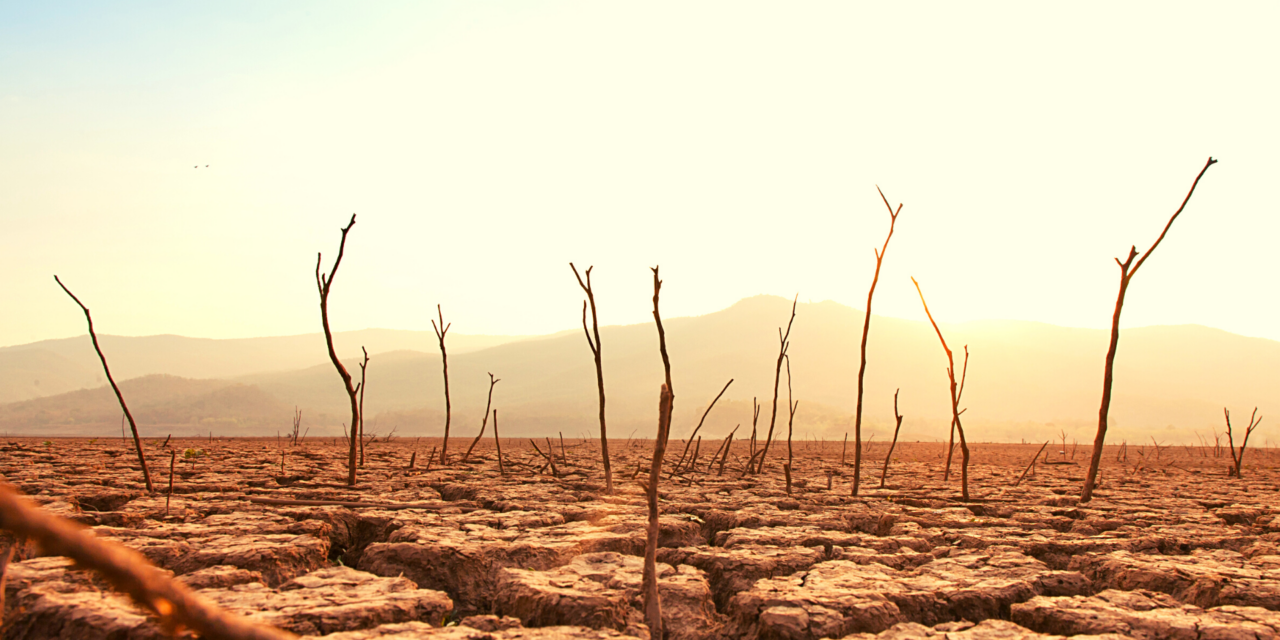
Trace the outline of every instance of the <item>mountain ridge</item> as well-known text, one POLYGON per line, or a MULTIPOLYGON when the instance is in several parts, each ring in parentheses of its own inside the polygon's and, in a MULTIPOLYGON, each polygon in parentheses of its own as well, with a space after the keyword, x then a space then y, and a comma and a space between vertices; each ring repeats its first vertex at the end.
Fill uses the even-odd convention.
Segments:
MULTIPOLYGON (((1223 405, 1242 411, 1259 405, 1264 414, 1280 397, 1280 343, 1193 324, 1123 329, 1117 363, 1110 439, 1195 442, 1196 434, 1220 430, 1223 405)), ((1044 440, 1063 432, 1083 442, 1093 438, 1108 332, 1025 321, 985 320, 941 325, 961 367, 964 344, 971 346, 964 419, 971 440, 1044 440)), ((448 339, 454 433, 464 435, 478 428, 488 388, 488 371, 502 379, 493 395, 505 435, 598 435, 594 364, 579 329, 525 338, 468 350, 448 339)), ((715 313, 665 320, 676 395, 674 436, 685 436, 712 398, 731 377, 735 380, 702 429, 708 437, 721 437, 740 422, 739 437, 749 437, 753 395, 763 404, 760 431, 768 431, 780 326, 786 324, 792 301, 774 296, 754 296, 715 313)), ((869 343, 864 429, 882 440, 891 434, 893 392, 900 387, 904 439, 946 439, 950 413, 944 354, 928 322, 874 316, 869 343)), ((798 304, 791 350, 794 396, 802 402, 796 417, 797 437, 840 439, 851 425, 863 312, 832 301, 798 304)), ((439 436, 443 425, 443 393, 439 354, 431 334, 430 350, 401 349, 371 353, 366 399, 366 431, 439 436)), ((653 430, 661 371, 655 331, 650 323, 601 327, 610 437, 653 430)), ((255 388, 278 402, 279 417, 243 422, 237 431, 272 434, 289 427, 293 407, 300 407, 313 434, 336 434, 351 417, 341 383, 322 352, 311 366, 227 377, 224 381, 255 388)), ((32 426, 23 412, 1 411, 0 428, 17 432, 32 426)), ((777 429, 785 428, 786 406, 779 406, 777 429)), ((58 400, 51 397, 41 410, 56 413, 58 400)), ((783 375, 778 404, 785 404, 787 381, 783 375)), ((343 359, 358 378, 355 357, 343 359)))

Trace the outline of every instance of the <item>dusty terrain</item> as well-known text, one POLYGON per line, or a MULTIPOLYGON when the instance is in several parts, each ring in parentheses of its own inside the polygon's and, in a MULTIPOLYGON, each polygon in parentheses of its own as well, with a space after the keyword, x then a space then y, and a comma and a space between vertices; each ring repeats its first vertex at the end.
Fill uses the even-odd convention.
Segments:
MULTIPOLYGON (((745 442, 736 438, 727 466, 706 467, 716 443, 702 442, 695 469, 663 478, 660 589, 669 638, 1030 638, 1072 636, 1147 638, 1280 638, 1280 521, 1276 520, 1279 458, 1274 450, 1249 450, 1242 479, 1227 478, 1227 451, 1184 447, 1107 447, 1101 487, 1089 505, 1076 504, 1089 449, 1050 445, 1045 463, 1013 487, 1038 445, 973 444, 970 503, 959 501, 959 452, 951 481, 941 479, 945 445, 899 443, 884 490, 878 488, 885 445, 872 446, 864 462, 862 496, 849 496, 850 465, 841 465, 842 443, 795 443, 792 492, 788 496, 782 471, 787 443, 774 443, 764 474, 743 477, 745 442)), ((357 487, 345 487, 345 445, 340 441, 309 439, 297 446, 276 440, 146 440, 145 449, 157 491, 147 495, 131 444, 111 439, 0 439, 0 474, 47 509, 91 526, 96 534, 130 546, 222 606, 302 635, 336 638, 598 638, 649 637, 638 607, 646 509, 635 473, 650 456, 652 442, 612 440, 616 492, 605 495, 597 441, 553 441, 556 475, 526 440, 503 440, 506 474, 500 474, 491 438, 464 463, 457 460, 469 442, 451 442, 451 465, 424 467, 438 441, 402 439, 368 444, 357 487), (178 453, 171 498, 166 508, 171 450, 178 453), (362 502, 373 506, 316 506, 301 501, 362 502)), ((9 535, 0 544, 16 547, 4 584, 4 638, 164 638, 162 630, 98 578, 9 535)), ((682 442, 668 448, 667 470, 681 457, 682 442)))

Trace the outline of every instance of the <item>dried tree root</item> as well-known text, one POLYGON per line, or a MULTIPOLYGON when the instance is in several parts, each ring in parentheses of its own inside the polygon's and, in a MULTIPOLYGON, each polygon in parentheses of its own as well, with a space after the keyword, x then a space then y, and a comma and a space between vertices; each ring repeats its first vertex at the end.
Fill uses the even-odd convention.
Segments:
POLYGON ((144 608, 153 613, 166 630, 173 634, 184 628, 193 630, 202 637, 214 640, 280 640, 294 638, 292 634, 222 611, 152 565, 139 553, 121 545, 97 538, 86 528, 48 513, 21 497, 12 486, 0 482, 0 527, 36 541, 46 552, 69 557, 81 566, 93 569, 144 608))

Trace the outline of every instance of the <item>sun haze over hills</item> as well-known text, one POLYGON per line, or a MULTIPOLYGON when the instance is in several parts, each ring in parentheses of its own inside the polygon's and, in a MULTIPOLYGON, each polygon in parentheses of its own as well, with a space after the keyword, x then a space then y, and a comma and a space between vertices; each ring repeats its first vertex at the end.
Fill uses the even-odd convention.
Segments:
MULTIPOLYGON (((121 384, 145 434, 273 435, 287 430, 296 405, 313 435, 337 435, 346 419, 346 396, 317 335, 237 341, 119 338, 103 343, 110 359, 128 363, 129 375, 144 375, 121 384), (229 371, 225 380, 188 380, 172 376, 208 371, 229 371)), ((1111 440, 1190 443, 1221 429, 1223 405, 1239 411, 1280 405, 1280 343, 1196 326, 1168 326, 1125 330, 1122 334, 1111 422, 1111 440)), ((1107 332, 1017 321, 944 324, 943 329, 958 358, 967 344, 971 354, 963 405, 971 441, 1044 441, 1065 431, 1070 439, 1089 442, 1095 426, 1107 332)), ((478 428, 491 371, 501 380, 493 393, 505 436, 597 434, 594 368, 581 331, 541 337, 509 338, 448 336, 454 434, 464 438, 478 428)), ((760 431, 768 430, 779 326, 786 323, 792 301, 773 296, 757 296, 705 316, 667 319, 666 325, 677 397, 673 436, 686 436, 712 398, 731 377, 735 380, 708 418, 703 434, 720 439, 738 423, 740 438, 750 434, 752 396, 762 404, 760 431)), ((945 357, 930 326, 923 322, 876 316, 869 345, 865 425, 880 441, 890 435, 893 392, 899 388, 904 440, 945 440, 949 419, 945 357)), ((799 303, 791 341, 793 394, 801 402, 796 417, 796 439, 840 439, 850 430, 862 313, 835 302, 799 303)), ((434 335, 371 331, 342 335, 340 353, 355 372, 360 340, 379 341, 382 350, 371 350, 366 401, 366 432, 439 436, 443 425, 442 375, 434 335)), ((652 435, 661 368, 653 325, 602 326, 609 426, 613 438, 652 435)), ((0 429, 11 433, 108 435, 119 431, 120 412, 108 388, 98 388, 0 405, 0 429)), ((67 378, 67 363, 97 364, 86 340, 0 350, 0 378, 39 374, 50 380, 67 378)), ((780 405, 776 429, 786 429, 786 410, 780 405)), ((785 372, 779 402, 786 402, 785 372)))

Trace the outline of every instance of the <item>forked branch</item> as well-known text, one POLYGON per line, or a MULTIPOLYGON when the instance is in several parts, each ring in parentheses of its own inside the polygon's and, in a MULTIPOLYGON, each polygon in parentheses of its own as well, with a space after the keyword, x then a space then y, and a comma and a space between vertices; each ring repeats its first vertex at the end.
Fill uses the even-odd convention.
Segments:
POLYGON ((593 355, 597 378, 601 452, 606 482, 606 492, 613 494, 613 482, 607 434, 605 407, 606 400, 603 376, 601 343, 598 325, 598 318, 591 280, 592 265, 585 270, 585 281, 571 262, 570 264, 577 280, 587 297, 583 304, 582 320, 584 332, 593 355), (587 327, 587 314, 588 306, 590 307, 592 323, 590 332, 587 327))
POLYGON ((437 308, 440 321, 438 326, 435 320, 430 321, 437 337, 442 355, 442 362, 444 382, 444 391, 446 406, 446 423, 444 429, 444 439, 441 447, 440 462, 442 466, 447 464, 447 458, 451 420, 451 403, 449 389, 447 354, 445 344, 445 337, 452 323, 446 325, 443 319, 441 307, 438 303, 437 308))
POLYGON ((326 274, 321 271, 322 254, 318 252, 315 273, 316 282, 319 294, 323 329, 330 358, 342 380, 349 399, 351 414, 351 437, 349 441, 348 470, 348 486, 356 485, 359 441, 357 429, 360 421, 360 412, 356 389, 351 375, 337 355, 329 322, 327 304, 333 280, 340 265, 345 249, 345 242, 349 232, 355 223, 356 214, 353 214, 348 225, 340 230, 342 234, 338 254, 330 272, 326 274))
MULTIPOLYGON (((954 374, 954 364, 953 353, 949 348, 936 322, 933 318, 917 281, 912 277, 912 282, 916 287, 926 314, 937 334, 948 359, 947 371, 950 382, 950 392, 953 417, 953 425, 959 436, 962 453, 962 499, 967 502, 969 498, 967 470, 970 454, 960 418, 959 401, 959 392, 957 380, 954 374)), ((967 356, 968 352, 966 346, 966 371, 967 369, 967 356)))
POLYGON ((1132 246, 1125 261, 1115 260, 1120 269, 1120 284, 1113 315, 1109 346, 1104 366, 1104 377, 1098 424, 1089 468, 1086 475, 1080 501, 1087 502, 1091 500, 1098 473, 1108 425, 1109 406, 1111 402, 1114 366, 1114 362, 1118 346, 1121 313, 1128 287, 1132 278, 1164 238, 1175 220, 1185 208, 1203 175, 1217 160, 1210 157, 1197 176, 1181 204, 1168 221, 1157 239, 1135 264, 1134 259, 1139 255, 1136 246, 1132 246))
POLYGON ((873 298, 882 266, 883 259, 896 224, 896 219, 903 205, 899 204, 895 211, 877 184, 877 189, 891 217, 891 224, 882 248, 878 250, 873 249, 876 259, 876 266, 872 282, 868 293, 860 349, 860 365, 858 374, 855 419, 855 451, 854 472, 852 484, 852 495, 857 496, 859 492, 862 450, 861 427, 863 409, 864 381, 867 361, 866 357, 873 298))

